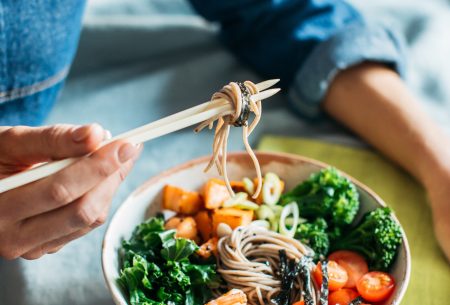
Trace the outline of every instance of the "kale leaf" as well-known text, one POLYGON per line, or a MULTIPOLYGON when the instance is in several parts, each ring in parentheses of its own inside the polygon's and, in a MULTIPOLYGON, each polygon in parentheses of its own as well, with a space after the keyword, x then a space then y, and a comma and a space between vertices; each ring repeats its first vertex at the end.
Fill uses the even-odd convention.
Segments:
POLYGON ((136 227, 130 239, 122 243, 122 247, 119 252, 121 259, 121 268, 118 282, 128 295, 131 305, 161 305, 165 304, 176 305, 202 305, 210 298, 211 294, 210 288, 215 287, 219 281, 215 264, 204 264, 196 258, 197 245, 191 240, 180 238, 176 238, 174 230, 164 230, 164 220, 159 217, 153 217, 136 227))

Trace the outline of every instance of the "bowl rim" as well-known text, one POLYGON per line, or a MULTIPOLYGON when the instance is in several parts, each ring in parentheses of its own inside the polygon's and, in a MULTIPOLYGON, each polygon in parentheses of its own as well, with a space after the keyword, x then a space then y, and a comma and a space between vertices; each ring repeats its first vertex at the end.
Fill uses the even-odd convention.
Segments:
MULTIPOLYGON (((128 195, 112 216, 105 231, 102 242, 101 257, 102 273, 108 289, 113 299, 116 304, 124 304, 118 298, 106 273, 105 255, 106 243, 111 232, 111 225, 116 215, 122 211, 127 206, 127 202, 131 200, 143 192, 149 187, 168 176, 201 163, 207 162, 211 158, 210 154, 192 159, 164 170, 148 179, 128 195)), ((409 243, 403 228, 400 222, 394 212, 393 217, 400 225, 402 233, 402 244, 405 250, 406 262, 406 271, 402 280, 403 285, 398 293, 396 298, 391 305, 399 305, 405 294, 409 285, 411 269, 411 259, 409 243)), ((301 155, 282 152, 272 152, 255 150, 256 157, 267 157, 275 159, 292 159, 298 162, 308 163, 323 168, 332 166, 324 162, 301 155)), ((372 189, 352 176, 343 171, 338 169, 339 172, 348 178, 356 185, 367 193, 367 194, 384 207, 388 207, 382 198, 375 193, 372 189)), ((227 153, 227 158, 240 158, 248 156, 247 152, 243 151, 236 151, 227 153)))

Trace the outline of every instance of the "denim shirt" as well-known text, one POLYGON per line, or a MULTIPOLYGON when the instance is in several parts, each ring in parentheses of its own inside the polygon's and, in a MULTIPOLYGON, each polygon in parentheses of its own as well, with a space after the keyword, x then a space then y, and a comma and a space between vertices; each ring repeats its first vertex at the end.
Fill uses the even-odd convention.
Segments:
MULTIPOLYGON (((291 104, 297 112, 309 117, 314 117, 320 114, 319 106, 334 76, 341 70, 364 61, 382 62, 402 74, 403 70, 403 54, 401 41, 389 30, 380 26, 368 24, 360 14, 346 2, 338 0, 190 0, 193 7, 208 20, 220 24, 222 41, 238 58, 265 78, 282 78, 282 88, 288 89, 291 104)), ((0 2, 0 125, 38 125, 44 120, 56 99, 68 72, 77 47, 85 2, 81 0, 64 1, 60 0, 27 1, 7 0, 0 2)))
POLYGON ((84 9, 84 1, 78 0, 67 1, 59 0, 30 1, 16 0, 5 0, 0 2, 0 125, 39 125, 48 113, 57 97, 58 93, 67 74, 75 53, 79 36, 81 20, 84 9))

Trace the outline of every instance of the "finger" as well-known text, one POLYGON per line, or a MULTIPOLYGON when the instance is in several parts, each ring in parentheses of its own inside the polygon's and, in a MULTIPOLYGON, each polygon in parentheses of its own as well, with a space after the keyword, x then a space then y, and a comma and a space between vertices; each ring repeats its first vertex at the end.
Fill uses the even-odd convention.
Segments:
POLYGON ((89 192, 79 200, 71 204, 57 210, 31 218, 22 225, 21 232, 21 243, 28 246, 22 248, 24 253, 22 257, 28 259, 35 259, 47 253, 52 249, 57 248, 69 242, 86 234, 106 221, 109 209, 114 193, 131 169, 134 161, 132 159, 125 164, 113 175, 89 192), (31 238, 27 237, 31 234, 31 238), (58 230, 53 229, 58 227, 58 230))
MULTIPOLYGON (((107 218, 110 206, 110 204, 104 204, 103 210, 94 223, 87 227, 74 232, 66 236, 64 236, 43 244, 22 255, 22 258, 29 259, 36 259, 48 253, 54 253, 61 249, 66 244, 87 234, 91 231, 105 222, 107 218)), ((120 183, 130 170, 132 166, 132 161, 129 161, 124 167, 121 172, 117 172, 114 176, 108 179, 113 181, 106 181, 103 183, 90 193, 94 194, 92 197, 87 199, 91 202, 97 201, 98 202, 111 202, 113 195, 112 193, 105 191, 111 187, 110 183, 118 187, 120 183), (106 198, 97 198, 97 194, 110 194, 110 196, 106 195, 106 198)), ((85 195, 90 197, 90 194, 85 195)))
POLYGON ((58 251, 62 248, 68 243, 85 235, 89 233, 93 228, 90 227, 77 231, 65 237, 46 243, 34 248, 21 256, 23 258, 29 260, 34 260, 39 258, 46 254, 50 254, 58 251))
POLYGON ((52 254, 56 253, 64 247, 64 245, 61 245, 61 246, 54 248, 47 252, 47 254, 52 254))
POLYGON ((129 160, 138 156, 140 148, 128 143, 121 141, 115 141, 101 148, 89 156, 82 159, 65 169, 49 177, 4 193, 0 197, 0 222, 3 215, 8 215, 9 221, 15 221, 24 219, 56 209, 76 200, 114 173, 125 163, 129 160))
POLYGON ((101 126, 97 124, 86 125, 82 126, 66 125, 57 125, 41 127, 35 127, 19 126, 7 128, 0 131, 0 143, 8 143, 8 145, 0 145, 0 156, 4 164, 24 166, 46 161, 71 157, 81 156, 91 152, 96 149, 103 139, 105 132, 101 126))

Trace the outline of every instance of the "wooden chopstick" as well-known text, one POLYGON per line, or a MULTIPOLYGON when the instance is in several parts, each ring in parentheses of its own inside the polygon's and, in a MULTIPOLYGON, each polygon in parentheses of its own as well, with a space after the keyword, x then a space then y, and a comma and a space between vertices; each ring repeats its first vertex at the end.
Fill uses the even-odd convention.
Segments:
MULTIPOLYGON (((225 100, 219 99, 214 101, 204 103, 174 114, 153 122, 139 127, 121 134, 109 140, 103 142, 99 147, 103 146, 111 142, 119 139, 123 139, 133 144, 138 144, 199 123, 207 120, 222 113, 232 110, 232 106, 225 100)), ((0 193, 2 193, 41 179, 51 175, 69 166, 83 157, 71 158, 45 163, 41 165, 0 180, 0 193)), ((256 100, 263 100, 277 93, 279 89, 271 89, 263 91, 278 82, 278 80, 269 80, 256 85, 261 92, 250 97, 256 100)))

